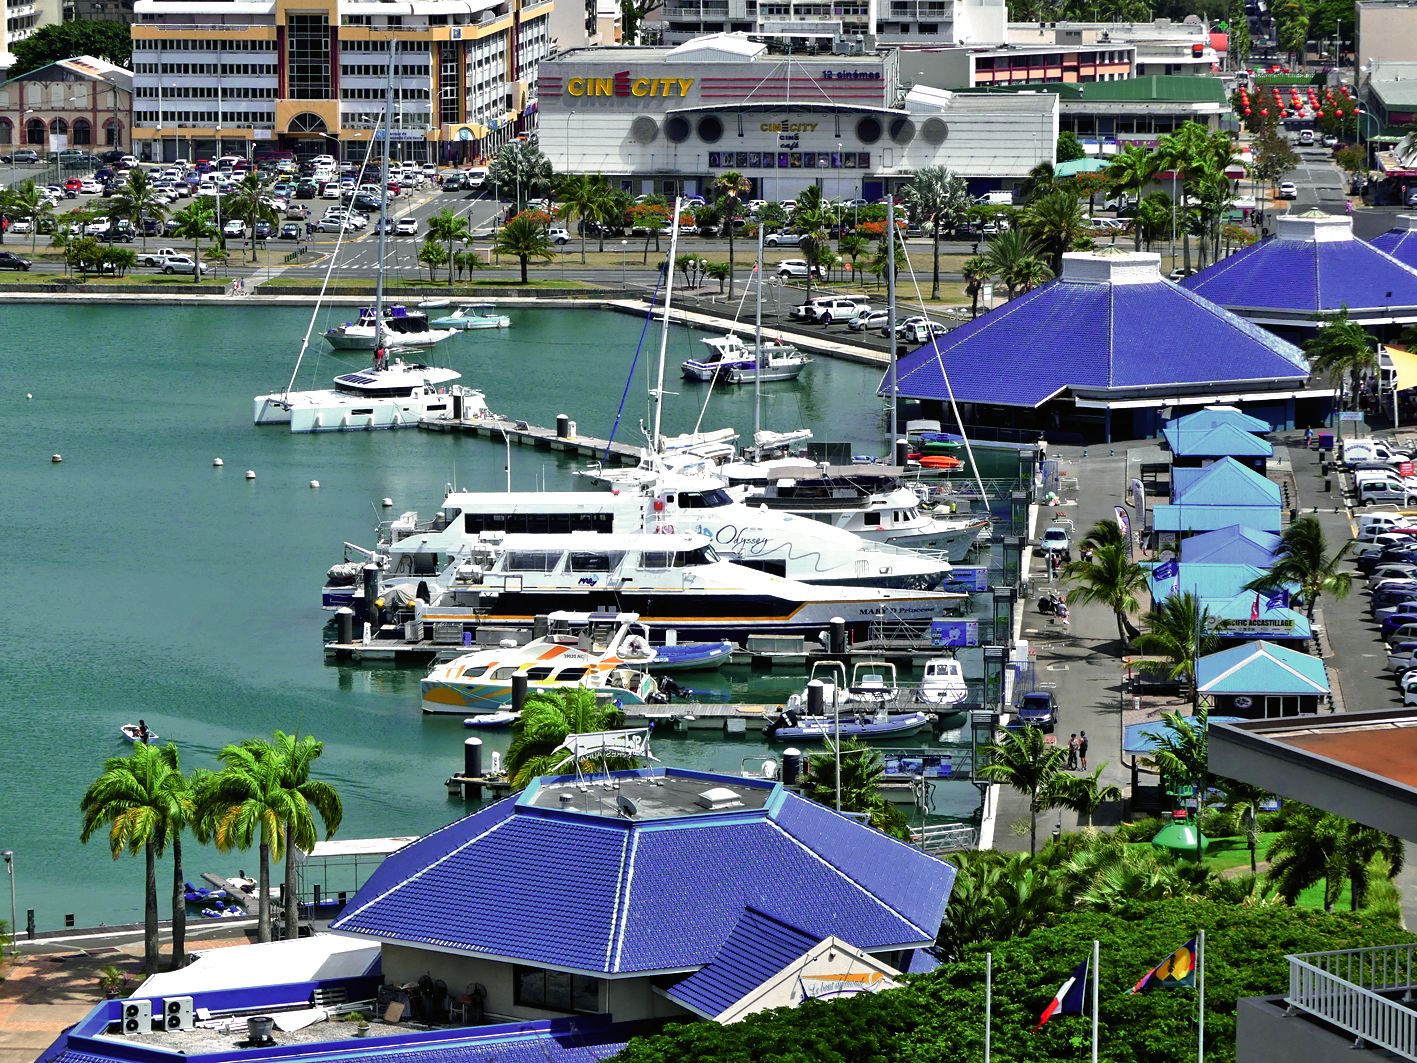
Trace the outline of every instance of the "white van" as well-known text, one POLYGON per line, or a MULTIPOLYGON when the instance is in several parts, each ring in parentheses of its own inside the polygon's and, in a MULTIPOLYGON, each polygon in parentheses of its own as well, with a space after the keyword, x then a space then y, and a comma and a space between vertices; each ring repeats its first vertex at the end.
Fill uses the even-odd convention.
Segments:
POLYGON ((1358 503, 1365 506, 1375 503, 1393 503, 1406 506, 1417 505, 1417 483, 1402 480, 1396 477, 1383 479, 1371 479, 1360 482, 1357 487, 1358 503))
POLYGON ((1417 526, 1417 518, 1409 518, 1395 512, 1363 513, 1358 517, 1356 540, 1361 543, 1375 543, 1380 536, 1387 534, 1393 529, 1417 526))
POLYGON ((246 159, 242 156, 227 155, 219 158, 216 163, 218 170, 231 172, 238 164, 246 165, 246 159))
POLYGON ((336 167, 336 160, 332 155, 326 154, 321 154, 313 157, 310 161, 313 167, 317 169, 323 167, 327 167, 332 170, 336 167))
POLYGON ((1342 459, 1345 465, 1352 465, 1362 461, 1409 461, 1409 455, 1404 452, 1393 449, 1383 440, 1356 440, 1345 443, 1342 452, 1342 459))
POLYGON ((1011 206, 1014 201, 1013 193, 1009 191, 993 191, 982 194, 974 199, 975 204, 989 206, 1011 206))

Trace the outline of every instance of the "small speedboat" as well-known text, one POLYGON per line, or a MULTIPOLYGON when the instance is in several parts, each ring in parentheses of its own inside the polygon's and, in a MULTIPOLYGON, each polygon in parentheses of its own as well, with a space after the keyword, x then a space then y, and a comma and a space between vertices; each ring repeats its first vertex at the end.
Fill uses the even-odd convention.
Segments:
POLYGON ((839 737, 867 740, 900 737, 914 734, 931 726, 932 717, 922 712, 891 714, 880 712, 872 716, 840 714, 816 716, 800 715, 795 708, 787 708, 770 722, 764 731, 768 738, 779 740, 834 740, 839 737))
POLYGON ((195 886, 187 881, 184 885, 184 900, 190 904, 226 901, 230 896, 225 889, 218 887, 207 888, 195 886))
POLYGON ((510 316, 495 313, 495 306, 487 303, 473 303, 463 305, 447 315, 435 319, 430 323, 434 328, 469 330, 508 328, 511 323, 510 316))
POLYGON ((934 706, 955 706, 967 700, 969 693, 962 666, 957 659, 950 657, 938 657, 927 660, 917 696, 917 702, 934 706))
POLYGON ((731 659, 734 644, 727 641, 719 642, 689 643, 655 646, 654 655, 648 665, 650 672, 681 671, 719 668, 731 659))
MULTIPOLYGON (((120 731, 123 737, 129 742, 136 743, 143 741, 138 724, 125 724, 120 727, 120 731)), ((149 729, 147 733, 146 742, 149 744, 156 741, 159 737, 156 733, 149 729)))
POLYGON ((463 721, 464 726, 470 728, 499 728, 511 725, 521 718, 521 712, 509 710, 502 710, 466 717, 463 721))

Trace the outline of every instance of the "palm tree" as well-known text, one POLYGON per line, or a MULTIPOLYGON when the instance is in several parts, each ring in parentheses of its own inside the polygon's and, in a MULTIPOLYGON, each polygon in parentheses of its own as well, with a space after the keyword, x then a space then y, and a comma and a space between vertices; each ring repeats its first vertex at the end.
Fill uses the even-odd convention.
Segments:
POLYGON ((1122 800, 1122 790, 1114 784, 1102 784, 1099 777, 1108 764, 1104 762, 1097 765, 1090 773, 1082 775, 1061 774, 1058 779, 1059 805, 1077 814, 1079 826, 1091 826, 1093 817, 1104 804, 1122 800))
POLYGON ((870 238, 859 232, 851 232, 839 238, 837 244, 839 254, 850 259, 854 278, 859 275, 858 266, 858 258, 869 250, 871 245, 870 238))
POLYGON ((537 192, 550 190, 553 178, 552 166, 545 155, 534 144, 519 140, 510 142, 498 151, 488 174, 489 183, 501 193, 509 193, 519 213, 526 199, 534 198, 537 192))
POLYGON ((709 264, 705 271, 707 277, 719 281, 720 285, 720 295, 725 294, 725 285, 731 281, 732 271, 730 263, 726 262, 714 262, 709 264))
POLYGON ((1008 785, 1028 797, 1030 816, 1030 853, 1037 853, 1037 820, 1039 813, 1058 806, 1061 802, 1066 751, 1056 744, 1047 743, 1041 728, 1026 726, 1019 731, 1001 731, 993 741, 981 748, 987 761, 977 769, 977 775, 984 780, 1008 785))
POLYGON ((1040 859, 1026 854, 986 850, 953 854, 950 859, 959 868, 945 917, 937 938, 937 945, 949 958, 957 957, 969 945, 982 941, 1001 941, 1025 934, 1052 921, 1067 905, 1058 874, 1040 859))
POLYGON ((258 847, 258 941, 271 941, 270 885, 270 861, 283 855, 285 842, 284 827, 291 813, 291 802, 282 783, 283 767, 269 744, 255 739, 224 747, 218 755, 224 767, 204 782, 198 809, 199 832, 212 839, 220 851, 249 848, 254 842, 258 847))
POLYGON ((1210 629, 1210 612, 1192 592, 1169 595, 1158 607, 1142 617, 1143 632, 1136 637, 1136 648, 1144 652, 1166 658, 1167 664, 1161 666, 1172 679, 1182 680, 1190 685, 1192 706, 1200 696, 1200 687, 1196 680, 1196 661, 1215 650, 1216 640, 1210 629))
POLYGON ((1047 267, 1039 258, 1039 248, 1021 228, 1012 228, 990 239, 983 256, 991 274, 1004 283, 1011 300, 1019 290, 1025 290, 1039 282, 1039 265, 1046 271, 1047 267))
POLYGON ((1085 231, 1081 207, 1075 193, 1065 189, 1059 189, 1035 198, 1024 210, 1022 219, 1025 232, 1048 254, 1054 275, 1062 271, 1062 256, 1085 231))
POLYGON ((1258 816, 1262 805, 1272 797, 1268 790, 1243 781, 1226 778, 1219 780, 1223 791, 1227 811, 1237 817, 1245 834, 1247 847, 1250 855, 1251 874, 1258 874, 1257 850, 1259 838, 1258 816))
POLYGON ((29 221, 31 227, 32 255, 36 248, 38 232, 42 219, 53 214, 53 206, 48 198, 42 194, 34 180, 28 179, 12 190, 11 207, 19 217, 29 221))
MULTIPOLYGON (((1142 189, 1153 179, 1158 167, 1159 156, 1139 145, 1132 144, 1114 155, 1105 172, 1109 180, 1119 191, 1131 195, 1134 201, 1140 201, 1142 189)), ((1137 217, 1134 224, 1135 250, 1141 250, 1142 228, 1137 217)))
MULTIPOLYGON (((1328 375, 1338 381, 1341 391, 1345 374, 1349 377, 1351 393, 1357 397, 1364 374, 1376 371, 1378 366, 1373 337, 1359 324, 1349 319, 1346 306, 1327 320, 1317 330, 1313 338, 1305 344, 1305 352, 1314 370, 1328 375)), ((1340 416, 1343 403, 1340 396, 1340 416)))
POLYGON ((983 286, 991 276, 991 271, 987 259, 982 256, 976 255, 965 260, 961 267, 961 271, 966 283, 966 293, 971 297, 971 318, 977 317, 979 299, 983 286))
POLYGON ((260 176, 253 170, 246 174, 229 194, 226 201, 228 205, 228 217, 242 219, 246 225, 252 260, 255 260, 255 243, 254 232, 256 224, 262 221, 274 223, 279 221, 279 214, 266 200, 266 195, 260 176))
POLYGON ((1029 204, 1039 197, 1057 190, 1059 186, 1054 165, 1049 161, 1043 161, 1034 166, 1026 176, 1019 190, 1019 198, 1022 203, 1029 204))
POLYGON ((496 254, 504 254, 517 257, 520 265, 521 284, 528 284, 528 262, 533 259, 543 262, 554 261, 555 254, 546 229, 534 218, 519 213, 498 230, 492 250, 496 254))
POLYGON ((1192 209, 1185 201, 1188 193, 1192 190, 1198 167, 1212 151, 1207 130, 1196 122, 1186 122, 1176 131, 1161 138, 1157 150, 1159 169, 1172 171, 1180 177, 1181 201, 1172 203, 1174 229, 1182 235, 1183 265, 1188 274, 1191 270, 1189 229, 1184 216, 1192 209), (1177 217, 1178 209, 1183 216, 1177 217))
POLYGON ((143 249, 146 250, 147 231, 143 221, 148 217, 161 222, 166 216, 167 210, 165 201, 158 196, 149 176, 149 172, 141 167, 134 167, 127 172, 126 180, 113 197, 110 208, 111 216, 126 218, 141 235, 143 249))
POLYGON ((203 200, 195 200, 174 215, 176 226, 172 234, 183 239, 191 239, 194 244, 194 272, 199 279, 201 272, 201 241, 216 234, 215 214, 213 208, 203 200))
POLYGON ((323 753, 324 743, 310 736, 288 735, 277 729, 273 742, 269 748, 281 765, 280 784, 288 795, 289 809, 284 826, 285 844, 285 925, 288 939, 297 937, 299 930, 299 901, 296 880, 296 849, 309 853, 318 839, 313 816, 318 815, 323 824, 326 840, 335 834, 342 819, 342 801, 334 786, 310 777, 312 763, 323 753))
MULTIPOLYGON (((911 834, 906 817, 897 806, 885 798, 881 788, 884 778, 884 760, 880 753, 858 739, 850 738, 842 742, 840 750, 841 774, 840 809, 845 812, 869 814, 869 824, 881 832, 908 841, 911 834)), ((833 751, 810 754, 808 780, 803 790, 804 796, 828 807, 837 807, 836 780, 836 755, 833 751)))
MULTIPOLYGON (((521 788, 538 776, 569 768, 571 763, 565 752, 556 752, 568 735, 596 733, 614 729, 623 724, 624 716, 616 707, 598 701, 591 690, 577 687, 536 693, 526 699, 521 717, 514 727, 512 740, 506 756, 507 772, 514 787, 521 788)), ((613 768, 636 767, 638 762, 633 758, 609 757, 604 759, 613 768)), ((584 762, 583 766, 592 769, 601 765, 599 761, 584 762)))
POLYGON ((180 969, 186 959, 185 938, 186 921, 185 874, 182 852, 182 836, 196 821, 198 783, 182 774, 179 750, 175 744, 170 743, 157 751, 167 771, 157 792, 161 798, 162 828, 157 855, 162 856, 170 845, 173 860, 171 905, 172 909, 171 970, 180 969))
POLYGON ((603 174, 575 174, 562 176, 558 186, 557 195, 561 213, 568 223, 580 219, 580 236, 582 264, 586 264, 586 231, 587 223, 594 221, 608 185, 603 174))
POLYGON ((1137 593, 1146 585, 1146 573, 1128 555, 1127 547, 1119 542, 1093 546, 1090 559, 1073 561, 1064 567, 1062 575, 1076 583, 1067 593, 1068 604, 1093 603, 1105 605, 1113 611, 1122 648, 1126 648, 1134 631, 1128 616, 1140 609, 1137 593))
POLYGON ((1151 249, 1152 244, 1168 233, 1171 219, 1170 197, 1158 191, 1147 196, 1139 204, 1133 222, 1134 231, 1139 248, 1143 242, 1147 250, 1151 249))
POLYGON ((1323 908, 1329 913, 1340 892, 1345 872, 1344 838, 1348 821, 1316 809, 1291 803, 1286 806, 1284 830, 1270 844, 1266 856, 1270 863, 1268 880, 1272 888, 1288 903, 1294 904, 1303 891, 1320 882, 1324 883, 1323 908))
POLYGON ((1147 755, 1161 774, 1172 779, 1189 782, 1194 789, 1197 807, 1195 827, 1196 841, 1196 865, 1200 867, 1202 854, 1200 824, 1204 808, 1205 792, 1210 780, 1208 769, 1208 738, 1206 733, 1208 712, 1204 707, 1196 706, 1190 718, 1179 712, 1164 713, 1162 719, 1165 727, 1157 732, 1155 748, 1147 755))
POLYGON ((1268 573, 1246 588, 1258 591, 1271 591, 1287 585, 1297 584, 1304 599, 1308 620, 1313 621, 1318 597, 1327 592, 1340 599, 1347 596, 1352 587, 1352 573, 1338 567, 1354 544, 1349 540, 1330 555, 1325 535, 1316 517, 1309 515, 1299 518, 1282 533, 1276 557, 1268 573))
POLYGON ((721 175, 713 185, 721 227, 726 231, 729 245, 729 272, 727 290, 728 297, 732 299, 736 266, 735 247, 736 223, 741 217, 743 198, 751 189, 750 182, 738 171, 730 171, 721 175))
POLYGON ((144 900, 144 972, 155 974, 159 967, 159 925, 156 866, 159 851, 165 844, 172 828, 173 794, 176 788, 171 778, 175 756, 168 757, 156 747, 139 743, 129 755, 105 759, 102 772, 89 786, 79 804, 83 817, 80 840, 86 844, 101 827, 109 826, 109 848, 114 861, 125 852, 134 855, 142 851, 145 861, 144 900))
POLYGON ((17 213, 14 190, 7 188, 0 188, 0 245, 3 245, 5 230, 8 226, 6 221, 17 213))
POLYGON ((914 179, 903 191, 912 219, 916 224, 931 223, 933 260, 931 300, 939 298, 940 278, 940 254, 939 249, 942 227, 952 228, 969 207, 968 189, 964 180, 954 175, 946 167, 928 166, 917 171, 914 179))
POLYGON ((792 213, 792 222, 802 234, 801 249, 808 268, 806 283, 806 300, 810 303, 814 277, 828 238, 826 230, 826 217, 820 188, 811 184, 800 195, 792 213))
POLYGON ((446 261, 448 265, 448 284, 452 284, 453 280, 454 244, 472 239, 467 218, 450 209, 445 208, 429 217, 425 242, 437 242, 446 246, 446 261))

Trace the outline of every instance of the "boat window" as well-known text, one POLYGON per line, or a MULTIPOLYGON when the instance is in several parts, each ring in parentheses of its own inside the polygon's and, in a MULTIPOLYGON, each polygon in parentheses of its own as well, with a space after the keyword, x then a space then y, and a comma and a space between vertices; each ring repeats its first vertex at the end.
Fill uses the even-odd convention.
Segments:
POLYGON ((418 553, 414 555, 413 575, 436 575, 439 571, 439 554, 418 553))
POLYGON ((680 495, 680 507, 685 509, 714 508, 733 504, 733 500, 727 491, 721 488, 717 488, 700 492, 684 493, 680 495))
POLYGON ((517 666, 508 666, 496 669, 492 674, 490 678, 494 680, 507 680, 511 678, 517 670, 517 666))
POLYGON ((867 527, 878 527, 881 522, 879 512, 868 512, 864 514, 864 522, 867 527))
POLYGON ((641 555, 641 567, 648 570, 660 570, 672 567, 673 559, 673 552, 646 552, 641 555))
POLYGON ((606 553, 573 551, 570 555, 570 563, 569 572, 609 572, 617 567, 624 556, 623 552, 610 552, 606 553))
POLYGON ((678 568, 711 563, 717 561, 717 556, 711 547, 706 546, 695 550, 676 552, 674 556, 674 567, 678 568))
POLYGON ((549 666, 538 666, 527 669, 526 677, 529 681, 540 681, 545 680, 551 676, 553 669, 549 666))
POLYGON ((558 566, 562 555, 557 551, 507 551, 503 559, 502 570, 508 572, 551 572, 558 566))
POLYGON ((578 682, 586 673, 587 669, 583 666, 564 669, 557 674, 557 680, 560 682, 578 682))
POLYGON ((465 531, 473 536, 484 531, 500 531, 508 533, 565 534, 575 531, 587 531, 599 533, 613 532, 614 520, 613 514, 576 512, 572 513, 467 513, 463 514, 465 531))

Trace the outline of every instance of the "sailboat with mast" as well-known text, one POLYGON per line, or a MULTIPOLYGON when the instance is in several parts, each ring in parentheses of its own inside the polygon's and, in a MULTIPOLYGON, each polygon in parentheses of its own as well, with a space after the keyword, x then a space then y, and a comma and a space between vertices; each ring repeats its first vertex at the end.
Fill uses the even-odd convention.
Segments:
MULTIPOLYGON (((283 391, 254 397, 253 420, 256 425, 285 424, 294 432, 349 431, 416 427, 420 420, 474 418, 490 414, 483 392, 460 384, 461 374, 452 369, 404 359, 399 350, 401 334, 385 325, 378 326, 379 344, 374 343, 376 323, 385 321, 384 288, 388 225, 379 226, 375 305, 368 314, 369 345, 375 356, 372 366, 335 376, 332 388, 298 391, 294 388, 344 236, 341 232, 290 379, 283 391)), ((390 42, 390 59, 383 129, 392 129, 396 42, 390 42)), ((380 167, 381 188, 388 188, 390 141, 386 133, 380 167)))

